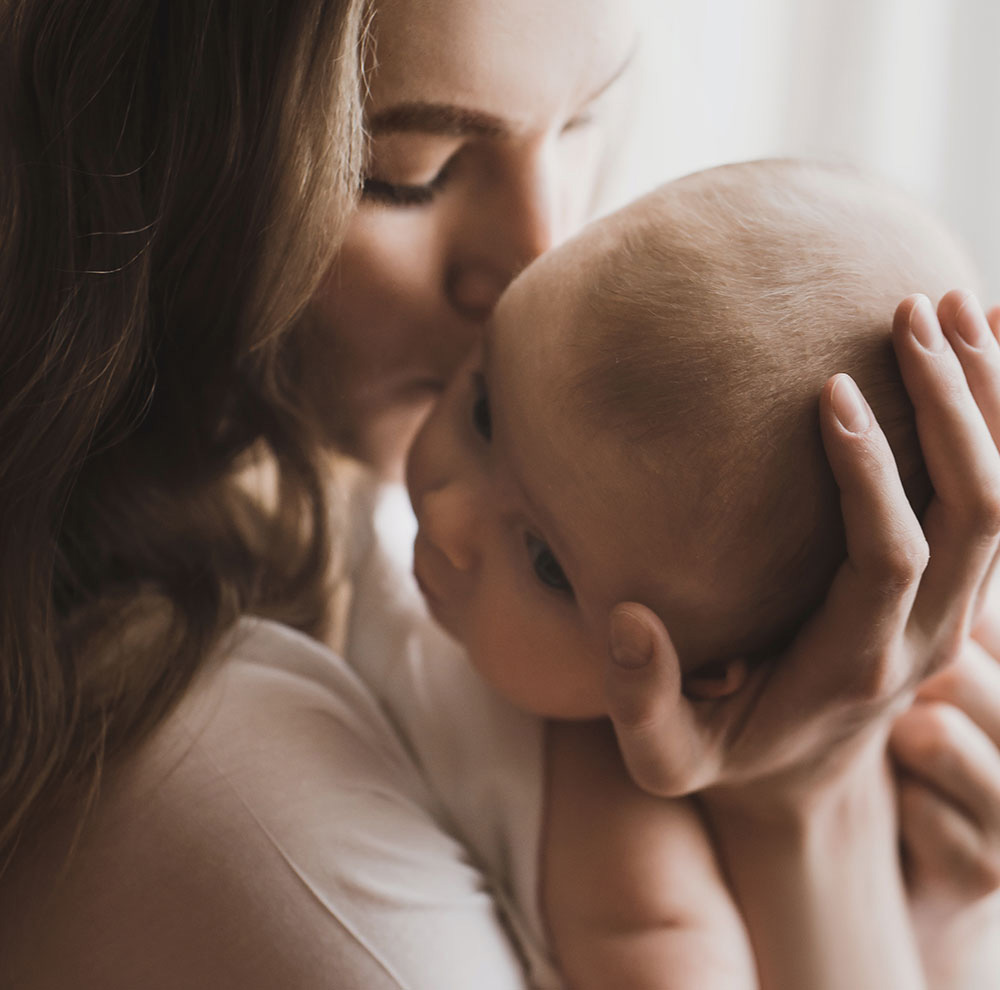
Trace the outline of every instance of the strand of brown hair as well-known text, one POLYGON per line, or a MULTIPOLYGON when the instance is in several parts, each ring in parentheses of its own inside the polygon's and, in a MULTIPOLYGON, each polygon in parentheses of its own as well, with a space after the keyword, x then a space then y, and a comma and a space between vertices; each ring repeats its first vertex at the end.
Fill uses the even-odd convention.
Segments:
POLYGON ((200 0, 180 4, 145 0, 8 0, 0 5, 0 521, 0 866, 26 827, 57 801, 93 799, 105 761, 131 749, 169 712, 222 632, 243 612, 277 615, 311 632, 321 626, 328 548, 324 487, 310 415, 288 383, 290 330, 330 261, 355 197, 360 169, 360 43, 366 24, 363 0, 284 0, 276 5, 200 0), (240 466, 261 450, 278 467, 280 499, 274 512, 253 502, 236 480, 240 466), (124 649, 123 629, 138 625, 152 632, 124 649))

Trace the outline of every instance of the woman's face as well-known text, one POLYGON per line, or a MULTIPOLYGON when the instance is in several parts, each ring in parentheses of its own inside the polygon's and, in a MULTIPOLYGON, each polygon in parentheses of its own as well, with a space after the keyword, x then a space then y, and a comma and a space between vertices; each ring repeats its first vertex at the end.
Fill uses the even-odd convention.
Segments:
POLYGON ((363 198, 338 258, 310 306, 308 325, 314 338, 305 385, 317 398, 333 439, 389 476, 400 476, 406 449, 420 421, 468 350, 505 285, 533 258, 577 229, 592 211, 597 178, 606 158, 608 130, 623 106, 622 79, 635 47, 635 28, 626 4, 604 0, 382 0, 376 13, 374 57, 366 113, 370 147, 363 198))

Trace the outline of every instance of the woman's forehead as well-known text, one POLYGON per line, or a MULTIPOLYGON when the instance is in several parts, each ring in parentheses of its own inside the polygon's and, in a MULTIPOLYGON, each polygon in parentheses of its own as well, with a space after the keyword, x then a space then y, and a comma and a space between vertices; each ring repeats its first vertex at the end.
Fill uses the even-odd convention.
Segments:
POLYGON ((515 130, 527 130, 549 115, 570 112, 600 91, 615 75, 634 50, 636 27, 630 3, 608 0, 382 0, 375 18, 374 70, 370 75, 369 112, 380 113, 397 104, 443 104, 491 115, 515 130))

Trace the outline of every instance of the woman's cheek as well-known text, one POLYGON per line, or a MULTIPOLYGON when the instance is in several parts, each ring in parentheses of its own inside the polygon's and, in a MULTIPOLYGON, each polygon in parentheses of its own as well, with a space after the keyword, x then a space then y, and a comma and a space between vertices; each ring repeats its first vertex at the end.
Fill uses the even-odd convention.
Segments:
POLYGON ((412 211, 405 212, 388 208, 369 207, 367 217, 361 216, 345 241, 325 288, 326 300, 342 314, 342 320, 352 320, 377 327, 385 322, 387 317, 425 308, 420 302, 422 297, 434 297, 439 293, 443 278, 434 242, 412 211))

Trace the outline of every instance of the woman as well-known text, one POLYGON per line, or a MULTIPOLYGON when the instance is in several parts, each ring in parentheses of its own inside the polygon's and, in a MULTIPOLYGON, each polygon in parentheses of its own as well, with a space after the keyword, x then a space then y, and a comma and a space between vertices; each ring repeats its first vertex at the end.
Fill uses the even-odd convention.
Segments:
MULTIPOLYGON (((22 0, 3 8, 3 224, 0 319, 0 486, 3 568, 2 636, 4 737, 0 801, 0 840, 10 863, 0 887, 0 952, 16 986, 519 986, 521 970, 478 873, 445 829, 406 747, 366 686, 314 640, 332 636, 324 448, 335 444, 394 474, 412 430, 514 272, 586 216, 602 151, 598 122, 631 55, 635 32, 619 10, 602 3, 384 3, 370 33, 361 2, 63 5, 22 0), (272 469, 275 488, 263 498, 246 484, 248 467, 272 469), (362 50, 368 53, 367 148, 362 131, 362 50), (240 615, 264 616, 277 622, 234 624, 240 615)), ((866 650, 881 662, 923 671, 954 642, 983 569, 961 564, 968 544, 994 548, 995 514, 976 514, 994 480, 972 399, 946 401, 956 382, 928 375, 913 398, 956 451, 969 499, 942 507, 930 538, 935 557, 952 561, 909 609, 918 574, 892 563, 920 555, 909 511, 883 489, 864 437, 852 448, 861 501, 899 522, 900 541, 884 548, 863 524, 857 531, 863 571, 893 612, 859 622, 866 650), (942 631, 939 638, 906 634, 909 615, 942 631)), ((637 669, 608 665, 622 745, 640 781, 656 789, 656 716, 639 703, 656 662, 637 669)), ((948 782, 908 750, 931 822, 946 823, 940 791, 996 817, 998 775, 971 759, 948 782)), ((916 868, 933 878, 935 857, 990 864, 942 826, 941 841, 914 850, 916 868)), ((818 650, 843 653, 845 603, 829 610, 818 650)), ((986 412, 987 357, 966 369, 986 412)), ((979 737, 951 741, 958 759, 983 752, 979 737)), ((342 558, 350 535, 334 522, 332 544, 342 558)), ((963 707, 957 680, 939 693, 963 707)), ((969 726, 986 718, 965 703, 969 726)))

